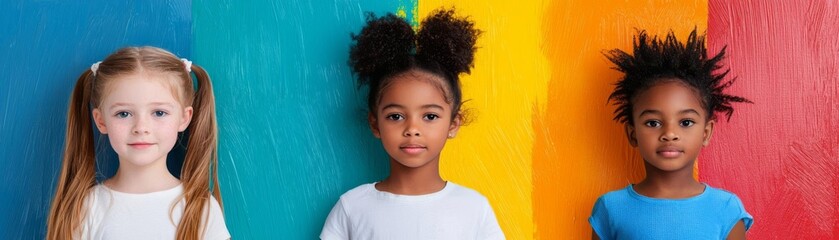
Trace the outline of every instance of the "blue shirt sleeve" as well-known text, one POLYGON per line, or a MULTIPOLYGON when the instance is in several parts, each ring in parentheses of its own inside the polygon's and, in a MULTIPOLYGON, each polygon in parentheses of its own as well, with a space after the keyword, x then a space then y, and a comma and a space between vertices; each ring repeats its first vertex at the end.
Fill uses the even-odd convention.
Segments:
POLYGON ((726 226, 728 230, 724 231, 726 235, 721 238, 725 239, 733 228, 739 221, 743 221, 746 231, 748 231, 752 225, 754 220, 752 216, 746 211, 744 206, 740 199, 736 195, 732 194, 731 197, 727 203, 725 212, 731 216, 729 221, 726 226))
POLYGON ((608 210, 606 209, 604 197, 602 196, 598 198, 593 208, 591 216, 588 220, 593 230, 598 236, 601 240, 613 239, 613 236, 611 236, 611 231, 610 227, 609 222, 608 210))

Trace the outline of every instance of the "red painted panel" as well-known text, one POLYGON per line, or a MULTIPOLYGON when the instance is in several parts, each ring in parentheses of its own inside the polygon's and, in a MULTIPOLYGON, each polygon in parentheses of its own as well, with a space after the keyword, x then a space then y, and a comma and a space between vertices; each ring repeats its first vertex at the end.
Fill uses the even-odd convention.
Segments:
POLYGON ((710 146, 701 155, 699 164, 700 180, 736 193, 755 218, 755 224, 747 235, 752 239, 839 239, 839 145, 839 1, 772 1, 710 0, 709 5, 709 46, 712 51, 717 51, 727 44, 729 56, 725 62, 739 81, 730 89, 732 93, 749 98, 756 103, 736 105, 731 123, 721 119, 710 146))

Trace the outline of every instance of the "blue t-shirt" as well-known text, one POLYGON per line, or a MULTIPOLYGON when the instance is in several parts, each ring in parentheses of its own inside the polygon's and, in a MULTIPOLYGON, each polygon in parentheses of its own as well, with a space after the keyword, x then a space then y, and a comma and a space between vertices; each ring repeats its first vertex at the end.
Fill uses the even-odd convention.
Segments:
POLYGON ((725 239, 737 222, 742 220, 747 230, 751 227, 753 220, 752 216, 746 212, 742 203, 736 195, 727 191, 711 187, 706 184, 705 191, 699 195, 683 199, 661 199, 647 197, 636 193, 631 184, 622 190, 613 191, 603 195, 596 201, 589 221, 593 229, 602 240, 621 239, 725 239))

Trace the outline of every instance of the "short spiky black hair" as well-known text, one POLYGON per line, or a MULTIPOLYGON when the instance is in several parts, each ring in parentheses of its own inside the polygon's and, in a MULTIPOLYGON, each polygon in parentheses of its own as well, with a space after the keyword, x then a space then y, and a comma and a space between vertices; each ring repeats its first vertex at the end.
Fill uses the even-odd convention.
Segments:
POLYGON ((481 32, 474 27, 474 22, 465 17, 456 17, 454 9, 439 9, 432 12, 419 26, 419 31, 415 32, 413 28, 406 20, 392 14, 388 14, 382 17, 377 17, 370 12, 367 16, 367 21, 365 26, 358 35, 351 35, 354 42, 350 50, 350 64, 358 78, 360 85, 367 85, 371 88, 368 97, 368 107, 370 112, 375 114, 375 108, 381 95, 382 88, 387 85, 389 78, 416 68, 421 69, 444 79, 447 101, 451 101, 453 108, 453 115, 460 114, 460 108, 463 102, 459 77, 460 73, 469 73, 473 65, 476 41, 481 32))
POLYGON ((721 68, 720 61, 724 58, 726 47, 713 57, 708 59, 705 44, 705 37, 696 35, 698 30, 694 29, 690 34, 685 44, 679 42, 671 30, 663 41, 654 35, 651 40, 646 31, 640 30, 633 41, 633 55, 618 49, 611 50, 605 53, 606 57, 616 65, 613 69, 623 72, 625 76, 615 84, 616 86, 609 98, 616 107, 614 120, 627 124, 633 124, 632 113, 633 109, 632 104, 639 93, 650 88, 664 80, 675 79, 695 89, 701 98, 701 103, 708 115, 709 119, 715 119, 715 112, 723 112, 729 120, 733 113, 732 102, 752 102, 742 97, 725 94, 723 91, 734 83, 735 79, 724 81, 730 70, 717 74, 713 72, 721 68))

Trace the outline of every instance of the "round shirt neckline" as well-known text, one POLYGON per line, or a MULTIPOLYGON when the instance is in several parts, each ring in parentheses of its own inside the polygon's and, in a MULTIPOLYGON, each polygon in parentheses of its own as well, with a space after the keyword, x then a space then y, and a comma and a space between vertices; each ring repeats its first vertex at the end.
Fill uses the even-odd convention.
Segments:
POLYGON ((685 198, 657 198, 645 196, 637 192, 633 188, 634 184, 630 184, 626 187, 627 191, 631 197, 644 201, 649 202, 689 202, 698 200, 709 194, 709 192, 712 188, 707 183, 702 183, 705 187, 702 193, 697 195, 685 198))
POLYGON ((446 195, 451 192, 454 187, 452 183, 447 180, 445 185, 442 189, 432 193, 417 195, 409 195, 397 194, 376 189, 375 184, 379 182, 376 182, 369 184, 369 189, 374 192, 375 192, 377 197, 398 201, 405 201, 409 202, 420 201, 424 201, 436 199, 446 195))
POLYGON ((109 187, 104 184, 99 184, 103 189, 116 195, 124 196, 129 197, 145 197, 161 195, 169 195, 169 193, 179 193, 183 191, 183 184, 181 183, 177 185, 168 189, 157 191, 145 193, 131 193, 118 191, 113 189, 109 187))

